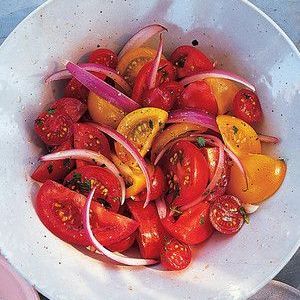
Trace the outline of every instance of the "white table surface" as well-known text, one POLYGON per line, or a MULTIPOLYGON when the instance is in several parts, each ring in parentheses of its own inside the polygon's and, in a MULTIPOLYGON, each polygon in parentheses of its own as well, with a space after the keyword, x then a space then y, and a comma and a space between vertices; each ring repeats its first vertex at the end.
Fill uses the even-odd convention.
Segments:
MULTIPOLYGON (((288 35, 300 50, 300 0, 252 0, 251 2, 260 8, 274 20, 288 35)), ((4 40, 20 21, 24 19, 27 15, 40 5, 46 1, 44 0, 0 0, 0 46, 4 40)), ((296 288, 300 289, 300 249, 298 251, 283 270, 274 278, 281 281, 282 281, 295 287, 296 288)), ((63 1, 72 1, 70 0, 60 0, 63 1)))

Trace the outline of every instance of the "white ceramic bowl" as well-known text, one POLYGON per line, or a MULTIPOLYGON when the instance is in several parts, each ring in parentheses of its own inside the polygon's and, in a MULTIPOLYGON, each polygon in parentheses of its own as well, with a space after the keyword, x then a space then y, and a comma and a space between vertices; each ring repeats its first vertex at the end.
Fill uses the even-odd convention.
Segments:
POLYGON ((22 22, 3 44, 0 51, 0 149, 1 153, 0 212, 0 249, 12 264, 39 290, 51 299, 140 299, 233 299, 246 298, 265 284, 282 268, 299 246, 300 236, 300 206, 299 202, 300 190, 300 128, 299 81, 300 61, 299 54, 293 44, 274 22, 246 1, 229 0, 173 0, 123 1, 75 0, 71 1, 53 0, 44 5, 22 22), (156 21, 167 26, 170 33, 165 35, 167 52, 184 43, 189 44, 196 38, 199 42, 199 48, 217 60, 222 67, 243 75, 255 84, 264 109, 266 121, 261 131, 267 134, 274 134, 282 138, 281 145, 269 149, 274 155, 286 158, 288 166, 287 176, 280 190, 252 216, 250 225, 244 227, 238 234, 231 238, 216 234, 206 243, 198 247, 190 268, 183 272, 163 272, 155 268, 135 268, 105 264, 85 255, 52 235, 40 222, 33 207, 33 200, 38 188, 29 177, 42 150, 32 131, 33 121, 38 112, 53 99, 51 87, 43 85, 43 78, 57 68, 62 59, 77 60, 81 55, 94 49, 97 44, 117 50, 135 32, 142 26, 156 21))

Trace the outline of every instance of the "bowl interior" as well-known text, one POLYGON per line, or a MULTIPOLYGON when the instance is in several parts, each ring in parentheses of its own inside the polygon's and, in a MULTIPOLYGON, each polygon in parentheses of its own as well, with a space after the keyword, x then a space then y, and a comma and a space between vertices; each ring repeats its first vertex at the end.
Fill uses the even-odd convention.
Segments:
POLYGON ((300 208, 297 197, 300 193, 299 181, 300 173, 300 133, 299 79, 300 59, 296 49, 281 31, 251 5, 244 1, 208 0, 195 1, 181 0, 168 1, 150 0, 146 2, 129 0, 121 1, 66 1, 52 0, 29 17, 13 32, 0 49, 0 100, 0 112, 1 156, 0 169, 2 173, 0 203, 0 250, 9 260, 30 282, 51 299, 98 299, 100 291, 103 298, 118 298, 122 295, 128 298, 154 298, 159 296, 165 299, 178 298, 197 298, 200 292, 202 298, 218 298, 223 299, 244 298, 252 294, 274 276, 284 265, 299 246, 300 227, 298 219, 300 208), (143 26, 154 22, 162 23, 170 30, 165 35, 165 54, 170 53, 177 45, 190 44, 196 38, 199 43, 199 48, 215 60, 220 68, 228 69, 242 75, 255 84, 264 109, 265 121, 260 132, 279 136, 283 141, 277 146, 264 149, 269 153, 286 160, 288 167, 287 176, 280 190, 251 217, 251 223, 233 237, 226 237, 216 234, 207 242, 195 248, 193 262, 190 268, 183 272, 164 272, 156 268, 134 268, 101 263, 59 240, 42 225, 34 211, 34 197, 39 187, 29 178, 43 150, 32 129, 34 120, 40 109, 53 100, 54 86, 45 86, 43 82, 45 76, 60 68, 64 59, 76 61, 83 55, 100 45, 117 51, 131 35, 143 26))

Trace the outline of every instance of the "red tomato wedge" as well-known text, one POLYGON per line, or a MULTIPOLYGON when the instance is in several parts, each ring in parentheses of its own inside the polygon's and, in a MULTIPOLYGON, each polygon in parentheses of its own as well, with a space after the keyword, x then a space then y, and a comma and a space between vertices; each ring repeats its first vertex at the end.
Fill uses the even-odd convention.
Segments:
POLYGON ((171 271, 180 270, 184 269, 190 264, 192 255, 191 250, 189 246, 184 244, 173 238, 169 239, 167 238, 165 241, 161 251, 161 262, 164 268, 171 271))
POLYGON ((164 231, 162 226, 157 212, 156 207, 151 201, 146 208, 143 208, 143 203, 130 200, 128 200, 127 203, 129 209, 133 217, 139 224, 137 238, 138 243, 141 255, 144 258, 151 258, 155 259, 160 257, 160 252, 164 235, 164 231))
POLYGON ((209 177, 209 170, 207 162, 200 149, 190 142, 186 141, 179 141, 172 147, 162 160, 161 167, 166 175, 167 185, 168 185, 167 200, 171 207, 175 207, 185 205, 199 196, 203 193, 207 185, 209 177))
MULTIPOLYGON (((135 83, 133 88, 132 99, 139 103, 142 103, 143 98, 144 94, 148 89, 148 81, 153 64, 152 60, 143 66, 139 72, 135 80, 135 83)), ((158 86, 166 82, 174 81, 176 76, 175 67, 168 61, 164 59, 163 58, 160 62, 158 71, 156 79, 156 86, 158 86)))
POLYGON ((112 244, 107 247, 110 251, 117 252, 123 252, 129 249, 133 244, 136 238, 136 233, 134 232, 133 234, 124 239, 119 242, 112 244))
MULTIPOLYGON (((62 182, 66 175, 75 167, 75 163, 74 160, 66 159, 65 160, 49 161, 41 162, 40 164, 35 170, 31 176, 32 178, 33 179, 39 182, 44 182, 49 179, 54 181, 61 182, 62 182)), ((72 145, 71 141, 66 141, 68 142, 65 142, 61 145, 56 148, 55 148, 53 152, 57 152, 72 149, 72 145)))
POLYGON ((112 51, 110 49, 100 48, 95 50, 90 54, 88 62, 91 63, 95 63, 105 65, 114 69, 116 68, 118 61, 117 55, 112 51))
POLYGON ((212 224, 216 230, 222 233, 227 234, 232 234, 238 232, 242 226, 244 222, 244 216, 242 212, 242 207, 239 201, 236 197, 229 195, 224 195, 215 200, 211 207, 209 216, 212 224))
POLYGON ((182 242, 188 245, 194 245, 200 243, 204 241, 210 237, 214 230, 209 218, 210 204, 205 201, 185 211, 178 217, 169 216, 164 219, 162 219, 162 223, 167 232, 172 236, 182 242))
MULTIPOLYGON (((94 127, 87 124, 82 123, 78 123, 74 125, 74 149, 86 149, 94 151, 100 153, 110 159, 110 152, 111 152, 108 140, 104 134, 94 127)), ((88 164, 90 163, 80 160, 76 160, 77 168, 88 164)))
POLYGON ((121 190, 119 182, 115 176, 108 170, 104 168, 97 166, 87 165, 76 169, 67 176, 64 181, 64 185, 72 190, 87 196, 93 187, 97 186, 94 196, 93 200, 97 202, 107 209, 111 211, 117 212, 120 206, 121 190))
POLYGON ((192 75, 200 71, 208 71, 213 69, 213 63, 199 50, 191 46, 187 45, 183 45, 175 49, 175 50, 171 55, 170 59, 172 63, 173 63, 177 70, 177 76, 180 78, 192 75))
MULTIPOLYGON (((82 246, 89 246, 90 242, 83 228, 82 217, 83 208, 86 200, 84 196, 69 189, 53 181, 49 180, 43 184, 38 193, 36 201, 36 210, 39 217, 43 224, 54 234, 61 239, 71 244, 82 246)), ((108 245, 119 242, 132 234, 136 229, 139 224, 135 221, 126 217, 106 210, 98 203, 93 202, 91 208, 91 222, 94 234, 99 241, 104 245, 108 245)))
POLYGON ((178 101, 178 108, 197 108, 208 112, 216 116, 218 112, 218 108, 216 100, 208 84, 204 81, 198 81, 188 85, 183 91, 178 101))

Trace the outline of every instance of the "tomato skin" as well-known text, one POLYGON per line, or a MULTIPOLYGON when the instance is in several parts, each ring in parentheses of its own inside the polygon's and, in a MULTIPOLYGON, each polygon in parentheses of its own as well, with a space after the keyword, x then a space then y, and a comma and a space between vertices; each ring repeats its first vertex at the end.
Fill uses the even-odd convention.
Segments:
POLYGON ((213 63, 199 50, 191 46, 187 45, 183 45, 175 49, 170 58, 171 61, 177 70, 177 76, 180 78, 192 75, 200 71, 208 71, 213 69, 213 63))
POLYGON ((218 108, 216 100, 209 86, 205 81, 197 81, 199 82, 194 82, 188 85, 183 91, 178 101, 178 108, 197 108, 208 112, 216 116, 218 112, 218 108))
POLYGON ((98 166, 86 165, 81 167, 74 170, 70 173, 66 177, 64 181, 64 185, 72 190, 87 196, 92 188, 95 186, 97 186, 93 199, 94 202, 97 202, 110 211, 117 212, 120 206, 121 190, 119 183, 117 179, 111 172, 104 168, 98 166))
MULTIPOLYGON (((143 97, 144 93, 148 90, 148 85, 147 85, 152 67, 153 65, 152 61, 150 61, 143 66, 136 77, 131 98, 137 102, 141 104, 142 102, 143 97)), ((158 71, 156 79, 156 87, 166 82, 174 81, 176 76, 175 70, 176 72, 176 70, 174 66, 168 60, 162 59, 160 62, 158 71)))
POLYGON ((141 255, 144 258, 149 258, 156 259, 160 257, 160 252, 162 245, 164 235, 164 231, 159 218, 156 207, 153 203, 149 203, 147 207, 143 209, 143 203, 130 200, 128 200, 127 203, 129 209, 133 217, 139 224, 137 238, 138 243, 141 255))
POLYGON ((171 271, 182 270, 184 269, 190 264, 192 256, 191 250, 189 246, 184 244, 173 238, 169 239, 166 239, 166 240, 162 248, 160 257, 161 259, 161 263, 164 268, 171 271))
POLYGON ((247 89, 241 89, 235 96, 233 102, 233 115, 241 119, 249 124, 255 124, 261 121, 263 117, 263 115, 261 105, 258 96, 253 92, 247 89))
POLYGON ((190 142, 182 140, 176 143, 163 158, 160 165, 165 173, 168 186, 168 195, 166 199, 169 204, 173 207, 176 207, 184 205, 195 199, 203 193, 207 185, 209 177, 209 170, 207 162, 200 149, 190 142))
MULTIPOLYGON (((43 183, 47 180, 49 179, 54 181, 61 182, 68 173, 74 168, 75 164, 74 160, 66 159, 65 160, 49 161, 41 162, 40 164, 35 170, 31 176, 31 178, 39 182, 43 183)), ((69 150, 73 148, 72 145, 71 141, 67 141, 56 148, 53 152, 53 153, 66 150, 69 150)))
POLYGON ((198 244, 204 241, 210 237, 214 231, 214 229, 211 223, 209 217, 210 205, 206 200, 193 207, 185 211, 181 214, 176 221, 173 216, 167 216, 166 218, 162 219, 162 223, 167 232, 172 236, 182 242, 188 245, 193 245, 198 244))
POLYGON ((143 94, 142 103, 143 107, 156 107, 162 109, 166 111, 170 111, 178 100, 183 90, 183 86, 180 83, 173 81, 169 82, 165 82, 159 86, 147 91, 143 94))
POLYGON ((236 197, 229 195, 224 195, 215 200, 210 209, 209 217, 212 224, 216 230, 224 234, 232 234, 238 232, 242 226, 244 222, 244 218, 240 210, 241 209, 241 205, 239 201, 236 197))
POLYGON ((114 69, 115 69, 118 63, 118 59, 116 54, 112 51, 110 49, 100 48, 95 50, 90 54, 88 62, 91 63, 95 63, 105 65, 114 69))
POLYGON ((70 79, 65 88, 64 95, 66 97, 75 98, 79 100, 84 103, 86 103, 88 97, 89 91, 84 85, 75 78, 74 77, 70 79))
POLYGON ((127 250, 132 246, 135 241, 136 237, 136 233, 134 231, 134 233, 119 242, 112 244, 106 247, 111 251, 116 252, 123 252, 127 250))
MULTIPOLYGON (((43 224, 54 234, 61 239, 68 243, 86 247, 91 244, 86 232, 83 227, 82 218, 83 209, 86 201, 84 196, 69 189, 51 180, 47 180, 39 190, 36 201, 36 210, 39 217, 43 224)), ((105 209, 98 203, 92 202, 91 207, 91 215, 90 219, 93 232, 97 240, 105 246, 119 242, 126 238, 134 232, 138 226, 137 222, 124 216, 109 211, 105 209)))
MULTIPOLYGON (((110 152, 111 152, 108 140, 104 134, 94 127, 90 125, 82 123, 78 123, 74 125, 74 149, 86 149, 94 151, 100 153, 110 159, 110 152)), ((76 160, 76 164, 77 168, 91 163, 80 160, 76 160)))

